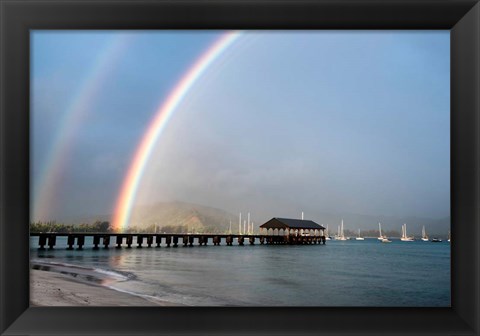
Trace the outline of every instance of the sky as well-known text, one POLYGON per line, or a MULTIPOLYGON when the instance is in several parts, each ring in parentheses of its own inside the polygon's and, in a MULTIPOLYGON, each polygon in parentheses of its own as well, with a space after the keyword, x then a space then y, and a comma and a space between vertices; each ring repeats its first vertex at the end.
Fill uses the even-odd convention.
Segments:
MULTIPOLYGON (((450 216, 450 31, 244 31, 212 60, 184 94, 156 139, 132 197, 131 207, 167 201, 182 201, 219 208, 235 214, 251 211, 253 220, 261 222, 272 217, 298 218, 303 210, 310 218, 317 213, 354 213, 377 216, 412 216, 439 218, 450 216)), ((217 31, 32 31, 31 40, 31 219, 45 221, 95 215, 113 215, 118 210, 119 196, 141 141, 159 110, 188 71, 227 32, 217 31)))

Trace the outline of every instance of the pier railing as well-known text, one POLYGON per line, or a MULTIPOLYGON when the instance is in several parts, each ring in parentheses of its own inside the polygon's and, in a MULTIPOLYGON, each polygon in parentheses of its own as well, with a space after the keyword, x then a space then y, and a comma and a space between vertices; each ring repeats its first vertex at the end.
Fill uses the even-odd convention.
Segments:
POLYGON ((207 246, 211 242, 215 247, 224 244, 228 246, 237 245, 242 246, 246 244, 253 245, 257 243, 271 245, 306 245, 325 244, 326 240, 324 236, 279 235, 250 235, 228 234, 169 234, 165 233, 161 234, 155 233, 31 233, 30 237, 38 237, 38 245, 39 249, 45 249, 46 246, 52 250, 55 246, 57 241, 57 237, 67 237, 67 250, 79 249, 80 251, 85 245, 85 237, 92 237, 93 244, 93 249, 97 249, 101 246, 108 249, 111 246, 131 248, 136 245, 137 248, 148 247, 161 247, 162 242, 167 247, 177 247, 180 245, 187 247, 191 247, 195 245, 202 246, 207 246))

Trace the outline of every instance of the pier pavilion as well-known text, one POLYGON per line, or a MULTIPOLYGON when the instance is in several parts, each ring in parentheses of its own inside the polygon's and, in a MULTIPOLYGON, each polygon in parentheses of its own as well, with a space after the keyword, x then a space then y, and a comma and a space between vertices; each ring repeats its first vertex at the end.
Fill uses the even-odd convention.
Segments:
POLYGON ((273 218, 260 226, 260 233, 264 235, 278 237, 280 238, 276 240, 292 244, 316 242, 320 242, 325 243, 325 228, 311 220, 280 218, 273 218))

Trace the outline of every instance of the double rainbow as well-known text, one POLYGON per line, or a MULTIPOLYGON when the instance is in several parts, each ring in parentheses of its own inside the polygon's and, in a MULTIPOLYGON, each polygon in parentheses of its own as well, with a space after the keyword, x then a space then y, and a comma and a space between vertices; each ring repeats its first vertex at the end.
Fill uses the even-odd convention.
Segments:
POLYGON ((241 32, 235 31, 225 33, 208 48, 194 63, 182 77, 167 97, 165 101, 160 105, 134 154, 133 159, 124 180, 116 204, 112 224, 113 229, 117 231, 123 231, 128 224, 130 218, 132 206, 136 196, 139 184, 153 149, 159 137, 167 125, 170 118, 176 109, 197 81, 220 55, 239 38, 241 32))

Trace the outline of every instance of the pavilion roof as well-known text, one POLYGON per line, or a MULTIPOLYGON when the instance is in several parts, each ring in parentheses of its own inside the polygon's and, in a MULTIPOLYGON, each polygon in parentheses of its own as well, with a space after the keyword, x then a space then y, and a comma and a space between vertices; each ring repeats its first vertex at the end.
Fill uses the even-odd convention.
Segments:
POLYGON ((294 219, 284 218, 279 218, 275 217, 260 226, 260 228, 267 228, 267 229, 271 228, 286 229, 286 228, 293 229, 315 229, 324 230, 324 227, 311 220, 294 219))

